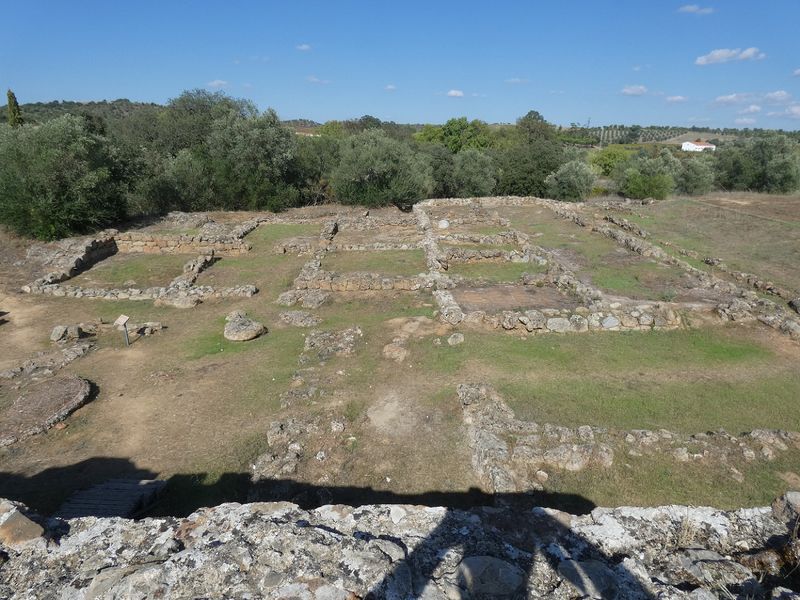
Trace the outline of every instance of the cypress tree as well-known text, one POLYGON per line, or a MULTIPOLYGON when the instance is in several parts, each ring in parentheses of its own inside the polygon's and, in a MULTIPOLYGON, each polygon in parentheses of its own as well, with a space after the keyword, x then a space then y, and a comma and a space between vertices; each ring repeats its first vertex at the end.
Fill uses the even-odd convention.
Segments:
POLYGON ((7 92, 7 97, 8 101, 7 105, 8 115, 8 123, 10 126, 15 127, 22 125, 24 121, 21 112, 17 99, 13 91, 9 89, 7 92))

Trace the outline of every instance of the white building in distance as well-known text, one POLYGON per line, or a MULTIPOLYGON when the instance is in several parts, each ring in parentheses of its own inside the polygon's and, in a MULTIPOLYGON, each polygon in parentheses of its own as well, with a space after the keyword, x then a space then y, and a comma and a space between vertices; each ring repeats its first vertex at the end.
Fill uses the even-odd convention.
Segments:
POLYGON ((694 141, 689 141, 683 142, 681 147, 682 151, 693 152, 700 152, 708 150, 711 151, 716 151, 716 146, 707 142, 698 139, 694 141))

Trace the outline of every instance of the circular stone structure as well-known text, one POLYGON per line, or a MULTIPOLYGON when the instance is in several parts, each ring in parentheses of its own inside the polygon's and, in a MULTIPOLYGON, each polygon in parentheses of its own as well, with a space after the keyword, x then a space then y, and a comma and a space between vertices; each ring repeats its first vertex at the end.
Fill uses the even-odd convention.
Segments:
POLYGON ((73 375, 66 375, 49 378, 21 389, 7 392, 18 396, 0 410, 0 447, 8 446, 28 437, 46 431, 66 417, 89 400, 91 393, 91 384, 86 380, 73 375))

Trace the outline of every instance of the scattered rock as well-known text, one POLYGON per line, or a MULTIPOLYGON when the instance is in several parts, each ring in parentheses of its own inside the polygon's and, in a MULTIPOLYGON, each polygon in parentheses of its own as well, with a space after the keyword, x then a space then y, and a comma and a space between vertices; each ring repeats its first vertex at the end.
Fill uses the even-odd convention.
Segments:
POLYGON ((231 341, 248 341, 254 339, 267 332, 267 328, 261 323, 247 317, 245 312, 236 310, 230 313, 226 318, 226 324, 224 330, 224 338, 231 341))
POLYGON ((23 545, 34 540, 40 539, 44 532, 43 527, 33 521, 22 513, 20 509, 21 505, 7 500, 0 500, 0 546, 5 546, 13 548, 18 548, 23 545))
POLYGON ((302 327, 311 327, 319 325, 323 319, 306 311, 294 310, 280 313, 279 317, 283 322, 293 326, 302 327))
POLYGON ((364 335, 359 327, 355 326, 343 330, 335 331, 312 331, 306 336, 304 350, 304 355, 315 355, 318 360, 324 361, 334 356, 348 356, 354 353, 357 340, 364 335))
POLYGON ((448 345, 455 346, 463 343, 465 339, 464 335, 460 332, 456 332, 449 336, 447 340, 448 345))
POLYGON ((67 327, 62 325, 58 325, 53 328, 49 339, 53 342, 57 342, 62 340, 66 337, 67 331, 67 327))
POLYGON ((393 341, 383 347, 382 353, 384 357, 390 360, 393 360, 398 363, 402 363, 408 355, 408 351, 400 342, 393 341))
POLYGON ((166 296, 158 298, 154 301, 154 306, 161 307, 169 307, 181 309, 188 309, 196 306, 202 301, 199 297, 192 295, 185 295, 183 296, 166 296))

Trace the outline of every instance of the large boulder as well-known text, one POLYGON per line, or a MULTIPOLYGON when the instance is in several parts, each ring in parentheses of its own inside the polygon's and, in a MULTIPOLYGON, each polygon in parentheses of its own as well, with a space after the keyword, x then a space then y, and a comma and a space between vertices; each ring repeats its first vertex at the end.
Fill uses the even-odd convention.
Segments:
POLYGON ((248 341, 254 339, 267 332, 267 328, 263 324, 248 317, 244 311, 237 310, 230 313, 226 318, 226 324, 224 328, 224 338, 230 341, 248 341))

